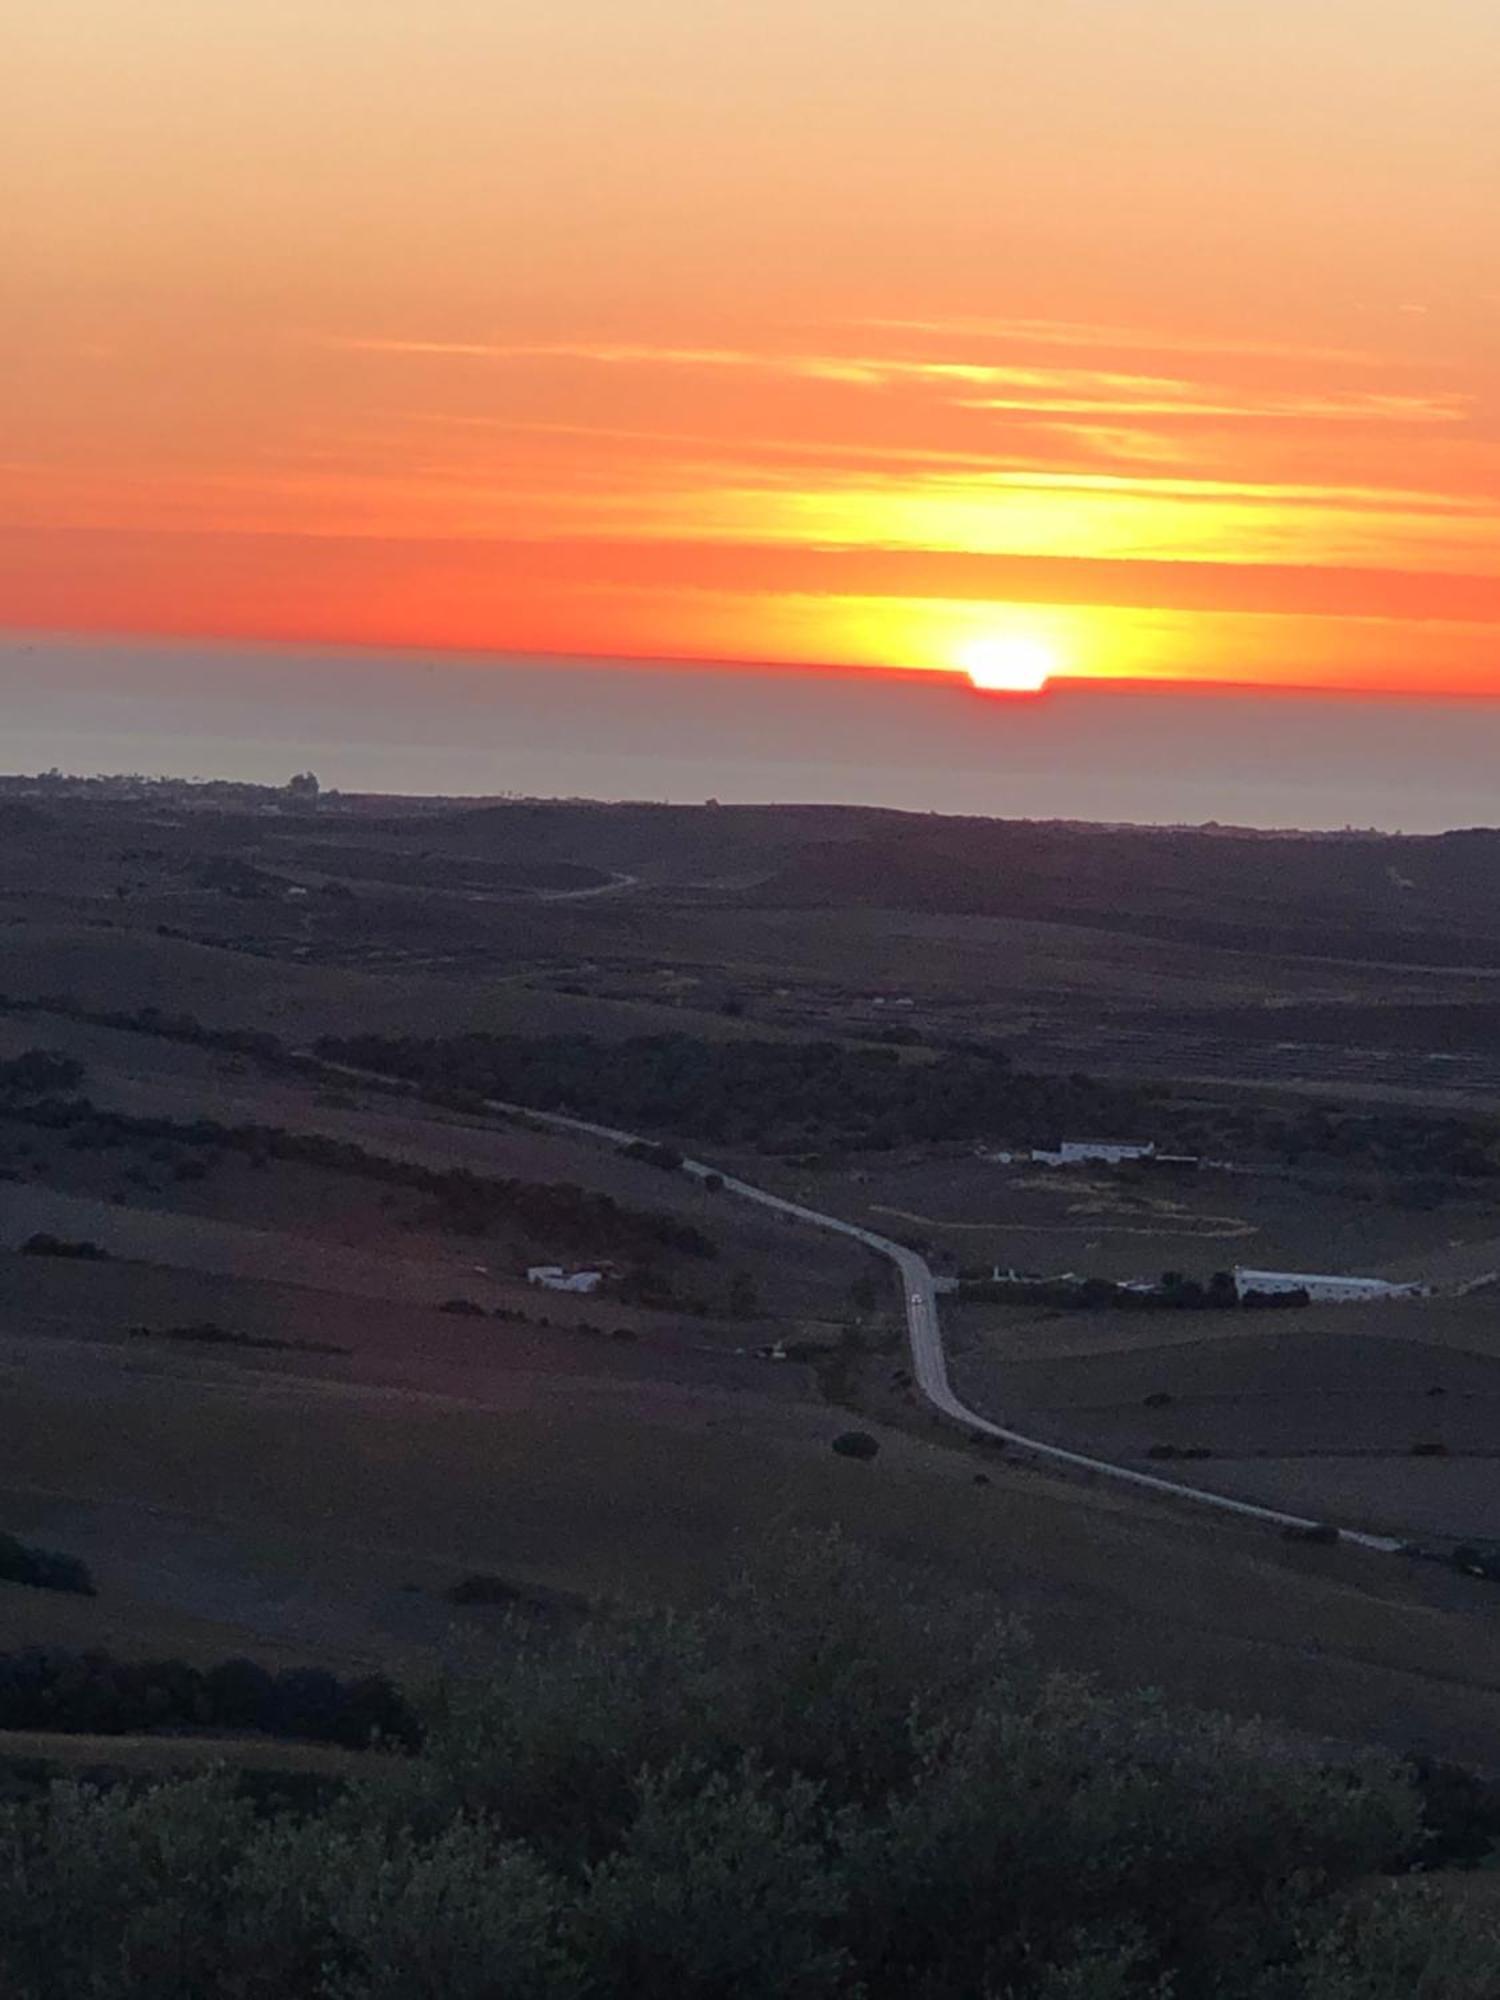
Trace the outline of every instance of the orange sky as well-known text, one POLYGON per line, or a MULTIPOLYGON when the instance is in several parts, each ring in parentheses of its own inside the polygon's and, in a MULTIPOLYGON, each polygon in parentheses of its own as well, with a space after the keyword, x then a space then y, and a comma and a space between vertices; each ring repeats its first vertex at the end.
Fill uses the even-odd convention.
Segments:
POLYGON ((1500 9, 1481 0, 589 0, 49 0, 7 21, 0 281, 0 621, 19 627, 951 667, 976 640, 1040 642, 1070 672, 1500 693, 1500 9))

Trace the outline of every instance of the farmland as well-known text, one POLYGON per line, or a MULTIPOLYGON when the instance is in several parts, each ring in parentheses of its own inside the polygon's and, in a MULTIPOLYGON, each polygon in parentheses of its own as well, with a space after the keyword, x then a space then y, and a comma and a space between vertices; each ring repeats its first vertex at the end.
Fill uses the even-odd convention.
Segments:
MULTIPOLYGON (((1303 842, 1310 896, 1345 900, 1333 954, 1296 902, 1272 925, 1258 843, 1133 844, 1134 902, 1078 829, 1062 872, 1043 843, 970 825, 930 829, 884 814, 330 801, 313 818, 270 799, 216 809, 185 793, 108 796, 86 789, 18 801, 0 852, 0 1067, 38 1050, 78 1067, 70 1088, 8 1092, 0 1104, 0 1362, 6 1382, 0 1528, 85 1560, 101 1586, 87 1602, 0 1585, 6 1641, 181 1650, 429 1672, 487 1642, 499 1615, 461 1590, 475 1576, 547 1612, 605 1598, 712 1595, 734 1555, 794 1523, 833 1524, 919 1573, 999 1592, 1058 1658, 1315 1730, 1500 1764, 1492 1587, 1440 1565, 1375 1564, 1346 1548, 1303 1548, 981 1451, 924 1412, 902 1379, 900 1304, 886 1268, 856 1246, 764 1214, 671 1169, 673 1144, 818 1210, 924 1247, 939 1272, 1005 1267, 1123 1279, 1251 1264, 1464 1279, 1494 1267, 1497 1092, 1431 1059, 1428 1032, 1479 1061, 1493 991, 1486 898, 1432 861, 1442 897, 1416 914, 1363 852, 1303 842), (985 1156, 1103 1127, 1203 1155, 1197 1167, 1053 1170, 985 1156), (486 1094, 638 1125, 664 1142, 655 1160, 493 1113, 486 1094), (535 1263, 601 1267, 597 1294, 554 1295, 526 1282, 535 1263), (389 1074, 387 1086, 310 1063, 316 1044, 389 1074), (880 1443, 868 1464, 829 1449, 855 1422, 880 1443), (1263 1060, 1280 1040, 1305 1052, 1294 1089, 1263 1060), (101 1255, 23 1255, 38 1235, 101 1255), (1010 887, 982 890, 960 847, 1010 887)), ((1500 1535, 1489 1474, 1500 1355, 1483 1291, 1361 1312, 1126 1314, 943 1302, 956 1381, 974 1404, 1034 1434, 1149 1468, 1167 1446, 1215 1489, 1430 1538, 1500 1535)))

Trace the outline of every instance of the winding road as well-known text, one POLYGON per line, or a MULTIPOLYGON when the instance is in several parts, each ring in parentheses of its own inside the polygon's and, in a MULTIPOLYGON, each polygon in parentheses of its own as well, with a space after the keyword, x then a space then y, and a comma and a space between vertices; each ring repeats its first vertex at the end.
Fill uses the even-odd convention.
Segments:
MULTIPOLYGON (((991 1438, 1024 1451, 1039 1460, 1279 1529, 1310 1529, 1325 1525, 1312 1519, 1213 1492, 1035 1439, 993 1421, 968 1407, 951 1386, 943 1343, 934 1274, 924 1258, 906 1245, 845 1220, 792 1201, 693 1158, 683 1158, 681 1171, 699 1182, 713 1180, 727 1192, 794 1220, 856 1241, 893 1263, 900 1278, 914 1382, 933 1410, 979 1437, 991 1438)), ((653 1142, 633 1132, 501 1100, 484 1100, 488 1111, 618 1146, 653 1142)), ((1401 1539, 1340 1527, 1339 1540, 1376 1553, 1399 1554, 1407 1546, 1401 1539)), ((416 1090, 382 1074, 324 1061, 304 1051, 299 1058, 321 1069, 389 1088, 416 1090)))

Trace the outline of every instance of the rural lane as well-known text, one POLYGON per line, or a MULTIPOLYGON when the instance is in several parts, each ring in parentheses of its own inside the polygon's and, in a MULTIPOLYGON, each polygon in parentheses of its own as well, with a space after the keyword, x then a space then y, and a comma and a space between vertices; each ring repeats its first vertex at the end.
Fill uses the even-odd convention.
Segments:
MULTIPOLYGON (((934 1274, 922 1255, 900 1242, 773 1193, 697 1159, 683 1157, 681 1171, 694 1180, 720 1183, 724 1191, 791 1219, 855 1241, 893 1263, 900 1278, 914 1382, 929 1404, 940 1414, 978 1437, 995 1439, 1046 1462, 1276 1528, 1308 1529, 1323 1525, 1315 1520, 1217 1493, 1038 1440, 994 1422, 966 1405, 952 1387, 944 1350, 934 1274)), ((639 1134, 589 1121, 501 1100, 486 1099, 486 1108, 504 1116, 619 1146, 656 1143, 639 1134)), ((416 1090, 382 1074, 322 1060, 308 1051, 298 1051, 298 1060, 321 1069, 389 1088, 416 1090)), ((1400 1539, 1341 1527, 1340 1541, 1379 1553, 1399 1554, 1406 1545, 1400 1539)))

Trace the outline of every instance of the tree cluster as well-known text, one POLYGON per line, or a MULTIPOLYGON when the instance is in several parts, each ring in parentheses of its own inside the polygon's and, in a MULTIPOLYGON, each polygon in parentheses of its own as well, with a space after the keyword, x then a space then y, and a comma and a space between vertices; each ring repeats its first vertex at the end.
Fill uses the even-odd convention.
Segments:
POLYGON ((898 1050, 828 1042, 715 1041, 678 1033, 606 1041, 582 1035, 539 1037, 472 1034, 440 1039, 378 1037, 326 1038, 317 1047, 326 1058, 414 1082, 425 1089, 463 1090, 540 1109, 784 1152, 827 1143, 872 1150, 952 1139, 996 1138, 1035 1144, 1075 1129, 1133 1129, 1142 1118, 1145 1094, 1085 1078, 1018 1073, 1000 1052, 970 1048, 948 1051, 929 1061, 906 1061, 898 1050))
POLYGON ((1124 1696, 1040 1668, 1019 1633, 984 1605, 914 1596, 821 1538, 780 1547, 699 1615, 613 1615, 573 1624, 515 1621, 488 1677, 455 1684, 432 1703, 424 1749, 307 1811, 256 1813, 226 1781, 204 1778, 149 1789, 56 1787, 46 1799, 0 1809, 0 1987, 20 2000, 286 2000, 847 2000, 1411 2000, 1476 2000, 1497 1990, 1500 1930, 1491 1902, 1402 1877, 1431 1859, 1478 1858, 1494 1838, 1493 1814, 1470 1791, 1373 1756, 1336 1758, 1268 1730, 1124 1696))
POLYGON ((0 1730, 30 1729, 108 1735, 183 1727, 221 1730, 336 1743, 358 1749, 377 1743, 413 1750, 421 1739, 420 1723, 406 1698, 382 1675, 346 1681, 322 1669, 299 1668, 273 1673, 250 1659, 230 1659, 205 1670, 180 1659, 125 1662, 103 1651, 37 1647, 0 1656, 0 1730))
POLYGON ((1206 1283, 1177 1271, 1166 1271, 1148 1290, 1099 1277, 995 1278, 987 1274, 960 1274, 960 1298, 968 1302, 1039 1305, 1089 1310, 1102 1308, 1137 1312, 1167 1312, 1189 1310, 1287 1310, 1310 1304, 1310 1295, 1302 1286, 1274 1292, 1248 1291, 1241 1297, 1232 1273, 1222 1270, 1214 1272, 1206 1283))
POLYGON ((47 1097, 7 1107, 7 1116, 34 1127, 69 1134, 69 1144, 107 1149, 134 1142, 234 1151, 262 1164, 273 1158, 410 1189, 433 1199, 441 1226, 476 1236, 508 1222, 542 1245, 576 1245, 598 1255, 642 1255, 661 1250, 708 1259, 716 1247, 698 1227, 668 1214, 622 1206, 609 1195, 568 1182, 537 1182, 477 1174, 465 1168, 440 1170, 370 1152, 355 1142, 256 1124, 227 1125, 208 1117, 189 1121, 109 1111, 84 1099, 47 1097))
POLYGON ((0 1014, 27 1016, 43 1012, 99 1026, 149 1034, 171 1040, 269 1060, 284 1056, 284 1046, 276 1035, 263 1031, 209 1027, 190 1014, 169 1013, 153 1005, 124 1009, 90 1007, 62 995, 36 999, 0 994, 0 1014))
POLYGON ((109 1253, 96 1243, 88 1239, 73 1239, 61 1238, 50 1232, 35 1232, 20 1245, 20 1255, 87 1261, 102 1261, 107 1259, 109 1253))

